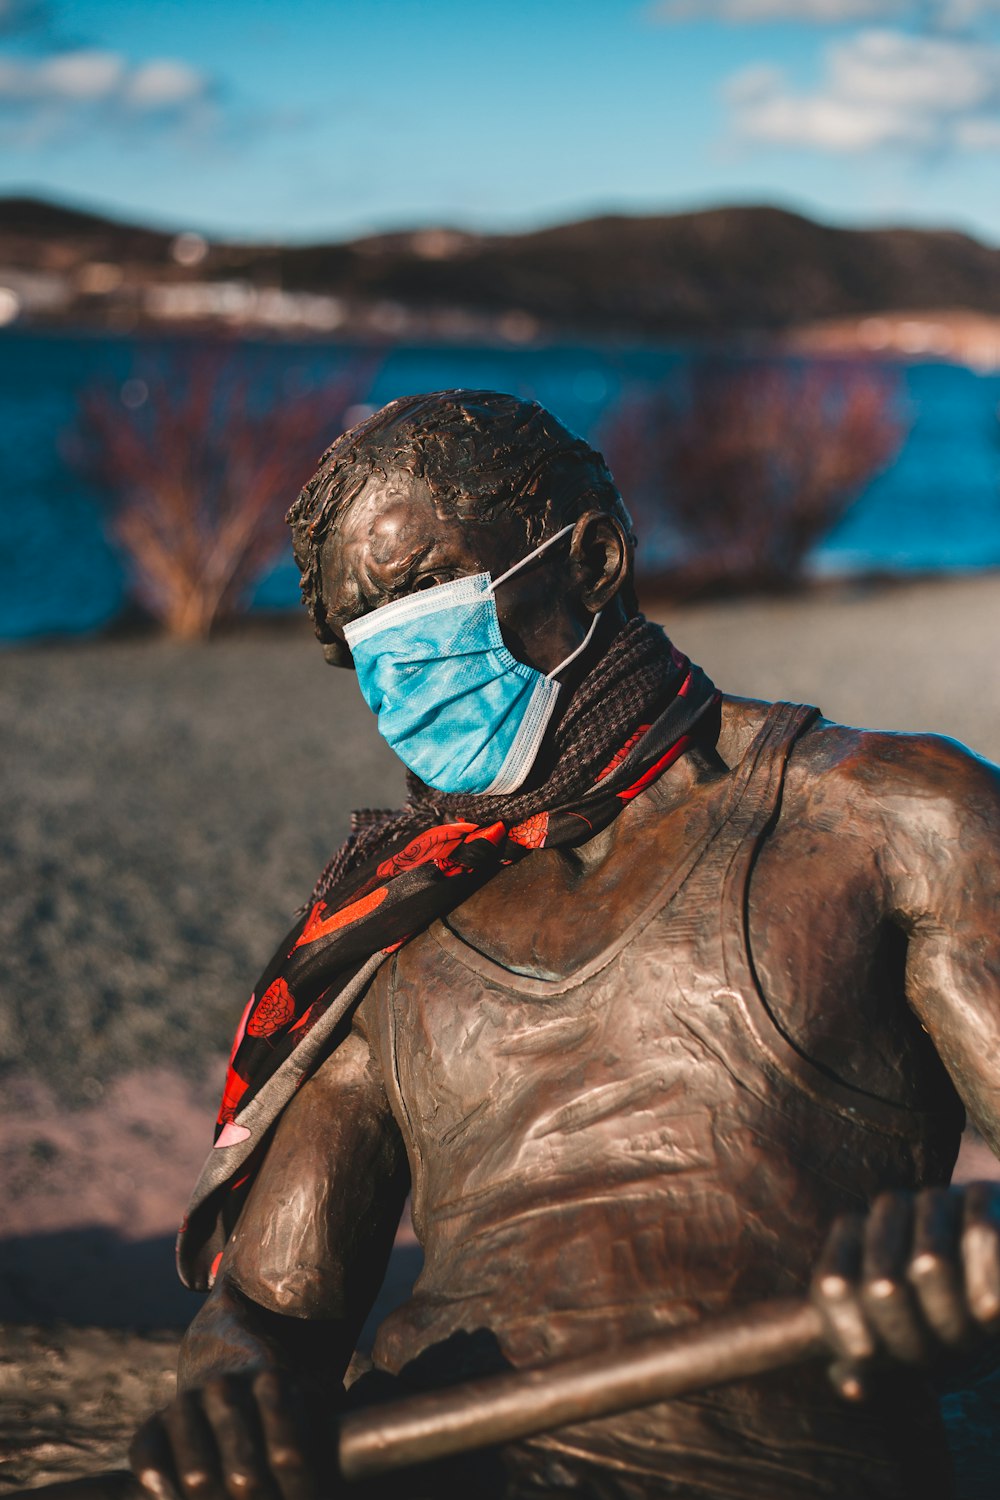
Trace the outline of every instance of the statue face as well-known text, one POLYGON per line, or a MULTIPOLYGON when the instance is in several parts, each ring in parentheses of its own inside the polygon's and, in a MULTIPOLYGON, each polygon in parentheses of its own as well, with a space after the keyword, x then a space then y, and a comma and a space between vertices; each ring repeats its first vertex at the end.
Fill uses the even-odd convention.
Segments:
MULTIPOLYGON (((495 579, 532 550, 523 522, 517 515, 485 523, 444 514, 421 479, 400 472, 373 476, 325 540, 321 553, 322 599, 328 633, 334 637, 325 654, 336 664, 348 660, 340 630, 346 623, 404 596, 446 581, 488 570, 495 579)), ((581 600, 581 567, 570 562, 570 535, 497 589, 496 604, 501 629, 509 649, 519 659, 547 673, 574 650, 592 621, 593 613, 581 600)))

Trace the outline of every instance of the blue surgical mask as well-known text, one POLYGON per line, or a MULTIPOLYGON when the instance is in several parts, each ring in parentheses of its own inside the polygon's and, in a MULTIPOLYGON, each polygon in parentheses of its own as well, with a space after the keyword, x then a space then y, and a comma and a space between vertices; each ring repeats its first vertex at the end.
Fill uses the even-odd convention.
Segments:
POLYGON ((588 646, 601 615, 597 613, 582 643, 548 675, 514 657, 503 641, 494 598, 496 588, 574 528, 569 524, 495 580, 486 572, 437 585, 381 607, 344 627, 363 696, 378 719, 379 731, 406 766, 425 783, 445 793, 502 794, 513 792, 523 783, 537 756, 560 690, 556 677, 588 646))

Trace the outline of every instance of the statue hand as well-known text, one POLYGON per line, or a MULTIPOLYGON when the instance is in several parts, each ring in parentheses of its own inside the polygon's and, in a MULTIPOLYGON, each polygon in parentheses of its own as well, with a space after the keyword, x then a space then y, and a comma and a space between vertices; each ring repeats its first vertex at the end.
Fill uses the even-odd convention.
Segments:
POLYGON ((325 1498, 337 1491, 325 1466, 319 1483, 314 1440, 310 1441, 307 1422, 285 1379, 271 1370, 252 1376, 223 1375, 208 1380, 203 1386, 180 1393, 165 1409, 148 1419, 137 1431, 130 1446, 129 1462, 142 1487, 157 1500, 291 1500, 316 1500, 321 1491, 325 1498))
POLYGON ((865 1370, 873 1359, 887 1358, 911 1365, 925 1365, 945 1353, 965 1351, 986 1336, 1000 1332, 1000 1184, 982 1182, 960 1188, 924 1190, 918 1193, 888 1192, 877 1198, 867 1215, 845 1215, 836 1221, 823 1249, 813 1277, 812 1296, 823 1315, 837 1357, 830 1374, 841 1393, 850 1400, 865 1396, 865 1370))

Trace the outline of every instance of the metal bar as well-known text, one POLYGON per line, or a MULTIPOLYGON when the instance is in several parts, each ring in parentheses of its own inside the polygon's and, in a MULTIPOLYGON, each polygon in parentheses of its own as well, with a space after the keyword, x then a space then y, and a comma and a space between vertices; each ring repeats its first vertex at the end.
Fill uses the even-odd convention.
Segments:
MULTIPOLYGON (((803 1362, 827 1351, 820 1314, 808 1301, 776 1299, 606 1351, 541 1368, 486 1377, 452 1389, 406 1397, 340 1418, 336 1459, 347 1481, 359 1481, 409 1466, 534 1435, 803 1362)), ((144 1500, 145 1494, 129 1471, 115 1471, 8 1494, 4 1500, 144 1500)))
POLYGON ((797 1301, 768 1302, 622 1347, 547 1367, 488 1377, 447 1391, 422 1394, 342 1418, 338 1458, 344 1478, 357 1481, 407 1466, 537 1434, 804 1361, 825 1351, 821 1316, 809 1302, 797 1301))

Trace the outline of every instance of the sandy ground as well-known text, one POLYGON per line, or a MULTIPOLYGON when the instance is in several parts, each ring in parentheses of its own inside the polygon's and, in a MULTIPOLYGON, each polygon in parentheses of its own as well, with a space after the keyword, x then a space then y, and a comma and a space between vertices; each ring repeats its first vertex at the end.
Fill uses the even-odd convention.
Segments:
MULTIPOLYGON (((303 626, 254 624, 205 648, 139 638, 28 647, 0 656, 0 700, 7 799, 0 835, 0 942, 4 956, 0 1026, 4 1128, 0 1146, 0 1319, 7 1320, 4 1378, 14 1417, 0 1417, 1 1485, 102 1466, 144 1407, 169 1384, 172 1336, 138 1338, 108 1329, 180 1327, 197 1304, 173 1282, 170 1246, 176 1222, 208 1142, 225 1047, 252 980, 344 830, 350 807, 398 803, 403 779, 347 675, 327 669, 303 626), (30 1330, 60 1318, 80 1326, 45 1335, 30 1330)), ((839 588, 781 601, 749 601, 677 610, 663 623, 726 691, 818 703, 829 716, 858 724, 946 733, 1000 760, 997 643, 1000 638, 1000 578, 983 578, 885 588, 839 588)), ((405 1235, 390 1297, 400 1297, 418 1261, 405 1235)), ((992 1168, 981 1148, 963 1164, 966 1176, 992 1168)))
POLYGON ((0 1347, 0 1492, 123 1467, 126 1442, 123 1419, 134 1428, 136 1416, 162 1406, 172 1393, 179 1335, 175 1332, 140 1335, 98 1328, 38 1328, 5 1326, 0 1347))

